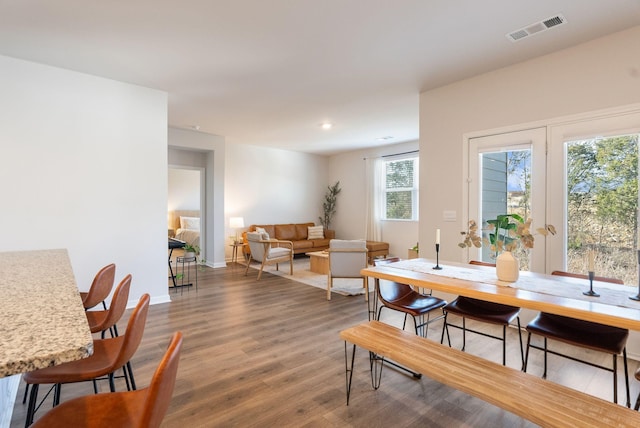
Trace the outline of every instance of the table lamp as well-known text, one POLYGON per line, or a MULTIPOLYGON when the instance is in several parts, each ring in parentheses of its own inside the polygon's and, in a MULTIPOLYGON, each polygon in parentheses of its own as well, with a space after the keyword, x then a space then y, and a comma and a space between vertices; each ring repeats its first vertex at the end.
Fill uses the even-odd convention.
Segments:
POLYGON ((235 239, 234 243, 238 243, 238 229, 240 228, 244 228, 244 221, 243 217, 230 217, 229 223, 230 227, 236 231, 235 239))

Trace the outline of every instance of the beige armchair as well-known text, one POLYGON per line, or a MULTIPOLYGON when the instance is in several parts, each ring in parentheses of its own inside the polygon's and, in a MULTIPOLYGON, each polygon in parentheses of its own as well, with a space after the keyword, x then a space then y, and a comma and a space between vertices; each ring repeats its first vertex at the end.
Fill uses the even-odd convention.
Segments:
POLYGON ((249 257, 245 271, 246 276, 252 259, 261 263, 261 265, 257 280, 260 280, 263 270, 265 265, 272 264, 276 264, 276 270, 278 270, 280 262, 289 262, 290 266, 290 275, 293 275, 293 245, 291 241, 287 241, 274 239, 270 239, 267 233, 248 232, 246 236, 250 249, 249 257))
POLYGON ((331 290, 334 278, 362 278, 365 291, 365 300, 368 300, 368 284, 367 277, 362 276, 360 272, 363 268, 368 267, 367 258, 367 249, 365 240, 343 240, 331 239, 328 252, 329 256, 329 270, 327 286, 327 300, 331 300, 331 290))

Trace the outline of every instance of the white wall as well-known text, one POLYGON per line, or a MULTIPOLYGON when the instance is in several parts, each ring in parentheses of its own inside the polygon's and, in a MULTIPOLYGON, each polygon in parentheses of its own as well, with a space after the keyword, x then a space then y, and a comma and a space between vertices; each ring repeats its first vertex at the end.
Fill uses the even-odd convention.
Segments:
POLYGON ((463 198, 463 134, 506 127, 524 127, 533 122, 540 124, 557 117, 586 112, 640 102, 640 26, 635 28, 574 47, 421 94, 420 98, 421 204, 420 241, 430 241, 436 227, 442 228, 442 255, 445 260, 463 261, 463 253, 456 245, 459 240, 459 232, 465 228, 462 220, 463 198), (459 221, 454 223, 442 223, 442 210, 456 210, 459 221))
POLYGON ((173 167, 168 168, 168 200, 167 207, 168 211, 181 210, 200 210, 200 172, 196 170, 173 167))
POLYGON ((205 133, 174 128, 169 128, 168 135, 171 165, 182 165, 198 167, 204 165, 205 171, 205 190, 206 194, 204 223, 201 219, 201 233, 205 234, 203 254, 206 258, 208 267, 225 267, 224 216, 225 170, 225 141, 224 137, 205 133))
MULTIPOLYGON (((228 227, 230 217, 243 216, 246 228, 252 224, 268 224, 314 222, 319 225, 318 220, 322 212, 322 202, 327 185, 331 184, 328 179, 328 157, 284 150, 245 145, 229 144, 226 151, 225 198, 225 225, 227 239, 236 232, 228 227)), ((230 249, 227 244, 227 255, 230 259, 230 249)))
POLYGON ((115 261, 117 268, 117 281, 129 272, 133 275, 130 303, 147 291, 154 303, 168 300, 167 287, 166 209, 167 193, 167 95, 163 92, 11 58, 0 56, 0 146, 2 150, 0 161, 0 180, 2 184, 2 206, 0 222, 3 226, 0 251, 68 248, 79 289, 87 291, 96 272, 104 265, 115 261))
MULTIPOLYGON (((407 143, 383 146, 375 148, 350 152, 331 156, 329 166, 330 184, 340 181, 342 190, 338 196, 337 207, 337 212, 331 227, 336 230, 336 236, 343 239, 361 239, 365 237, 366 227, 365 223, 366 213, 366 195, 365 158, 371 158, 413 151, 418 149, 418 141, 407 143)), ((418 239, 418 222, 410 221, 383 221, 382 228, 382 240, 390 244, 390 254, 403 258, 407 258, 407 249, 413 246, 418 239)))
MULTIPOLYGON (((640 103, 640 26, 574 47, 421 94, 420 99, 420 135, 421 219, 419 228, 420 242, 430 241, 436 228, 442 228, 442 260, 464 261, 464 252, 456 246, 460 238, 459 232, 464 229, 463 218, 463 188, 464 184, 463 134, 503 128, 523 129, 534 123, 543 126, 558 117, 640 103), (441 222, 443 210, 456 210, 459 221, 452 223, 441 222)), ((640 339, 633 331, 628 348, 631 355, 640 356, 640 339)), ((526 314, 523 321, 527 322, 532 314, 526 314)), ((425 256, 434 258, 434 252, 425 256)))

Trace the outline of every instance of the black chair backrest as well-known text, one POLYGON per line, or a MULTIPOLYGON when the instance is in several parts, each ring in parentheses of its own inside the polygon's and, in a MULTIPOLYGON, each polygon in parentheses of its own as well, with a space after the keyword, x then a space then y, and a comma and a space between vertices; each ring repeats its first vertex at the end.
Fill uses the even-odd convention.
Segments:
MULTIPOLYGON (((380 279, 379 282, 379 287, 377 287, 378 298, 384 303, 387 302, 394 302, 402 298, 415 292, 409 285, 395 282, 395 281, 380 279)), ((397 256, 385 259, 378 259, 374 260, 374 265, 379 266, 397 262, 400 260, 397 256)))

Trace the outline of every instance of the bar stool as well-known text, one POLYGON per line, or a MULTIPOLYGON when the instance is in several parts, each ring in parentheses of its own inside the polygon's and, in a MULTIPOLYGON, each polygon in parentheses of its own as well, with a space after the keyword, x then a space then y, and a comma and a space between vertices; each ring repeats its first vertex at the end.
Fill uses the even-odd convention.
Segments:
POLYGON ((175 384, 179 359, 183 341, 181 332, 176 332, 172 337, 170 344, 152 378, 150 385, 146 388, 131 392, 106 393, 81 397, 70 400, 51 410, 36 421, 33 427, 59 428, 74 427, 106 428, 130 426, 141 427, 159 427, 168 409, 175 384))
POLYGON ((109 309, 98 311, 87 311, 85 312, 91 333, 97 333, 101 332, 101 338, 104 339, 107 330, 111 330, 111 337, 117 337, 118 335, 116 323, 121 319, 125 311, 128 300, 132 278, 131 274, 127 274, 121 281, 114 292, 109 309))
POLYGON ((88 292, 79 292, 83 302, 84 309, 90 309, 101 303, 103 304, 103 308, 106 309, 106 305, 104 301, 109 295, 114 285, 116 267, 113 263, 101 268, 94 278, 94 279, 88 292))
POLYGON ((89 381, 107 375, 109 379, 110 390, 115 393, 114 372, 124 366, 132 357, 136 351, 142 338, 146 321, 150 299, 149 294, 143 294, 128 321, 125 335, 107 339, 98 339, 93 342, 94 350, 93 354, 86 358, 29 372, 23 376, 26 383, 32 385, 30 394, 26 420, 26 427, 31 425, 36 409, 37 397, 40 384, 54 384, 54 406, 59 405, 61 384, 89 381))

